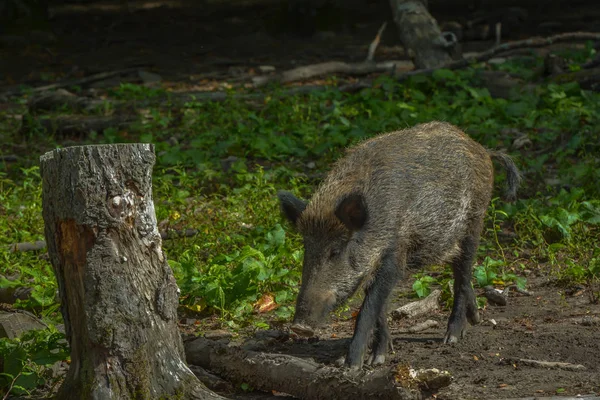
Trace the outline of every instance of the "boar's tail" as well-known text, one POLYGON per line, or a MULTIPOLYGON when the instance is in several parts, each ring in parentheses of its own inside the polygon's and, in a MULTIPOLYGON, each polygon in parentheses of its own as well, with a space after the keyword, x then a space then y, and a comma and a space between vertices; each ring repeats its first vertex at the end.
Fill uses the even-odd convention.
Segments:
POLYGON ((516 193, 518 188, 521 181, 521 176, 519 171, 514 162, 510 156, 502 152, 496 151, 489 151, 490 156, 498 161, 505 168, 507 176, 507 188, 505 192, 505 199, 508 201, 516 201, 516 193))

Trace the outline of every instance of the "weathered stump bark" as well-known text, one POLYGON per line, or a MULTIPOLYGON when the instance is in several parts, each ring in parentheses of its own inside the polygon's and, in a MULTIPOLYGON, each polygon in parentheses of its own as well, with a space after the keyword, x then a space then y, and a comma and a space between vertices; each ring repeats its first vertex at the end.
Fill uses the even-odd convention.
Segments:
POLYGON ((41 157, 41 170, 43 181, 43 213, 48 250, 58 283, 66 332, 71 348, 71 366, 57 397, 61 399, 118 399, 211 398, 222 398, 209 391, 197 380, 184 361, 183 345, 177 325, 178 288, 161 247, 161 238, 157 228, 151 188, 151 172, 155 161, 154 148, 149 144, 129 144, 73 147, 50 151, 41 157))
POLYGON ((400 39, 407 52, 410 50, 414 53, 413 61, 417 69, 434 68, 442 66, 451 62, 450 52, 455 44, 444 37, 439 28, 436 21, 427 10, 427 6, 422 1, 416 0, 390 0, 394 21, 398 29, 400 39))

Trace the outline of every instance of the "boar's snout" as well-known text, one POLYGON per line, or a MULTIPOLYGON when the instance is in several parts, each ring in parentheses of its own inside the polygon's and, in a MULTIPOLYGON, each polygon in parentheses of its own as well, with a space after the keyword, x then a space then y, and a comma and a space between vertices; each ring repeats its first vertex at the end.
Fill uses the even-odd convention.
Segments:
POLYGON ((326 291, 316 295, 310 294, 303 290, 301 290, 296 303, 296 311, 293 323, 290 329, 299 335, 309 337, 314 335, 314 329, 324 324, 330 311, 332 311, 336 303, 336 297, 334 291, 326 291))

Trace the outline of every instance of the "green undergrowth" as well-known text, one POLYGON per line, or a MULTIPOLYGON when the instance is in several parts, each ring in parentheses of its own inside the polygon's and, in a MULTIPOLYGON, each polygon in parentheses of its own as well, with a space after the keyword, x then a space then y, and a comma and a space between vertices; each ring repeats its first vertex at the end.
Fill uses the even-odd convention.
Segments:
MULTIPOLYGON (((281 219, 276 198, 277 189, 287 189, 308 198, 332 162, 341 155, 344 148, 376 134, 433 120, 444 120, 458 125, 484 146, 508 150, 525 177, 518 201, 508 204, 499 198, 505 180, 502 172, 497 173, 497 196, 489 210, 473 278, 474 287, 517 285, 526 287, 531 270, 545 275, 562 287, 575 283, 597 285, 600 274, 600 184, 600 94, 584 91, 576 84, 538 84, 507 99, 492 98, 487 88, 481 87, 478 68, 461 71, 440 70, 429 76, 416 76, 399 84, 388 77, 377 78, 373 87, 352 95, 332 90, 285 98, 280 88, 268 88, 265 99, 239 100, 232 96, 222 103, 191 101, 174 108, 164 104, 148 108, 139 122, 127 130, 110 129, 89 139, 68 142, 36 131, 18 133, 14 120, 4 121, 2 154, 13 152, 8 143, 25 143, 29 149, 17 164, 0 164, 0 226, 1 288, 33 287, 32 297, 14 304, 42 316, 50 325, 61 323, 56 301, 56 283, 47 257, 41 252, 11 252, 7 245, 44 239, 41 212, 41 185, 38 166, 38 155, 59 145, 142 141, 154 143, 158 157, 154 173, 154 198, 160 230, 196 229, 197 236, 165 240, 164 247, 181 291, 181 311, 197 318, 216 315, 220 323, 235 329, 247 326, 265 327, 277 321, 290 321, 301 275, 302 245, 300 237, 281 219), (262 314, 256 310, 265 305, 269 298, 275 305, 262 314)), ((448 302, 452 275, 448 268, 438 267, 415 274, 414 294, 425 297, 434 286, 442 287, 448 302)), ((164 92, 126 84, 108 94, 119 99, 137 101, 163 96, 164 92)), ((529 80, 529 64, 516 61, 500 67, 529 80)), ((571 60, 574 66, 586 58, 579 54, 571 60)))

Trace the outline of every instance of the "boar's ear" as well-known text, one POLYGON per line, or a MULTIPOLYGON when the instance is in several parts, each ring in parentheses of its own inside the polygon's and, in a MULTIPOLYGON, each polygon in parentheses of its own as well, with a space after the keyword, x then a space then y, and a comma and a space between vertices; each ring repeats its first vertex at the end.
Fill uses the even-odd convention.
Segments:
POLYGON ((356 193, 351 193, 340 200, 336 208, 335 213, 337 217, 346 227, 352 231, 360 230, 366 222, 368 214, 365 200, 362 194, 356 193))
POLYGON ((287 219, 295 225, 299 217, 306 207, 306 202, 294 196, 292 193, 284 191, 279 191, 277 194, 279 199, 282 212, 284 213, 287 219))

